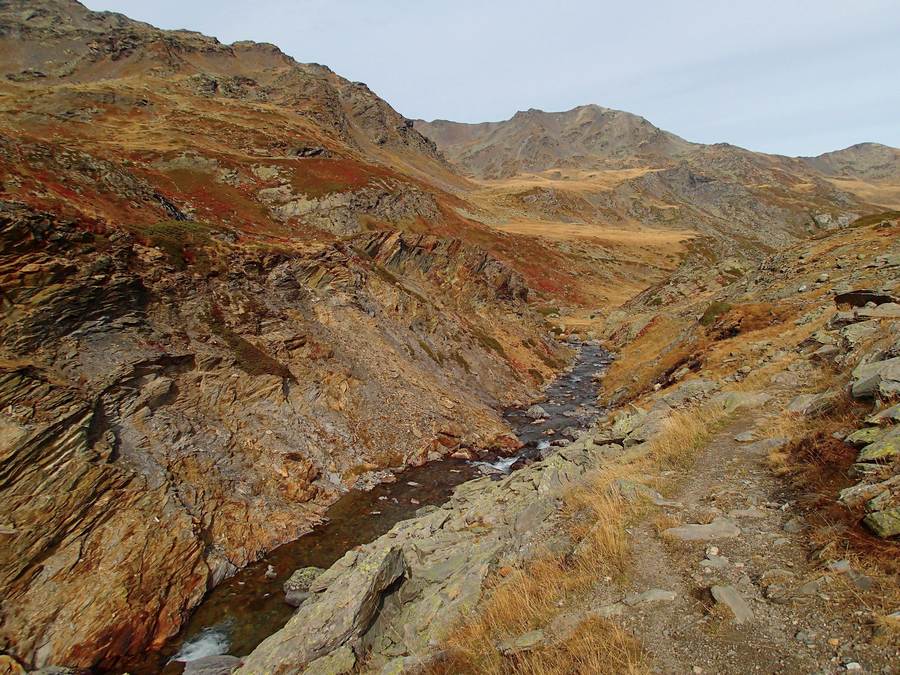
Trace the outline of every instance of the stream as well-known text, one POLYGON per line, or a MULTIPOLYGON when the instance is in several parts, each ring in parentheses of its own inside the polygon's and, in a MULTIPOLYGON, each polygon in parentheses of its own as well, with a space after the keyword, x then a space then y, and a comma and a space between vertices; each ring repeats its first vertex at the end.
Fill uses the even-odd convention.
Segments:
POLYGON ((546 414, 536 420, 527 408, 513 408, 502 413, 512 430, 524 445, 513 457, 488 456, 476 461, 444 459, 398 473, 396 482, 380 484, 368 491, 350 490, 327 510, 327 521, 311 532, 272 551, 262 559, 245 567, 213 589, 195 610, 180 634, 146 662, 128 670, 135 675, 182 673, 185 662, 217 654, 247 655, 263 640, 284 626, 295 610, 284 601, 283 584, 295 569, 307 566, 327 568, 352 548, 372 541, 389 530, 396 522, 412 517, 421 506, 445 504, 457 485, 485 474, 502 476, 551 452, 555 442, 590 426, 602 410, 596 405, 597 383, 593 377, 604 370, 611 360, 609 353, 593 343, 582 343, 572 366, 544 389, 544 402, 538 404, 546 414))

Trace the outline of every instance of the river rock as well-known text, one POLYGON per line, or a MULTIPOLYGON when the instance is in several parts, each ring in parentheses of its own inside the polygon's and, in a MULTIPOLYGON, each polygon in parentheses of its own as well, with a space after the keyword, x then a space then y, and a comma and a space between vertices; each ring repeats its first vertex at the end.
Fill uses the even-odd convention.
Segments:
POLYGON ((308 591, 313 583, 325 570, 314 566, 310 566, 296 569, 287 580, 283 583, 283 588, 286 593, 291 592, 308 591))
MULTIPOLYGON (((374 617, 384 591, 405 573, 407 566, 401 548, 388 546, 363 556, 356 551, 349 551, 339 562, 339 568, 331 567, 328 572, 333 576, 346 569, 349 573, 341 575, 340 583, 331 584, 315 598, 304 603, 295 613, 284 628, 268 638, 249 655, 238 672, 250 675, 261 673, 281 673, 298 671, 315 660, 342 646, 366 630, 374 617)), ((321 584, 326 573, 316 578, 316 584, 321 584)))
POLYGON ((228 655, 213 655, 187 662, 183 671, 184 675, 230 675, 242 662, 240 658, 228 655))
POLYGON ((536 420, 548 417, 548 413, 542 406, 538 405, 533 405, 526 410, 526 416, 534 420, 536 420))

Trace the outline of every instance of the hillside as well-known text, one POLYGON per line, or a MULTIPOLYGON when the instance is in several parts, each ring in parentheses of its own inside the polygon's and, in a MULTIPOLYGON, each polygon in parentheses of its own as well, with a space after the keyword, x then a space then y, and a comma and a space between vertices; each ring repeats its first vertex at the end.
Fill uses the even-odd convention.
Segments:
POLYGON ((538 287, 558 288, 570 278, 563 265, 515 267, 537 258, 537 247, 454 214, 460 200, 444 188, 466 184, 408 122, 362 84, 350 83, 322 66, 298 64, 270 45, 224 44, 195 33, 162 31, 118 15, 91 13, 76 2, 4 3, 0 14, 0 165, 5 193, 0 215, 0 296, 3 306, 0 357, 2 411, 0 592, 4 596, 0 647, 29 663, 112 667, 122 659, 157 648, 175 633, 208 589, 279 544, 295 538, 321 522, 325 507, 350 487, 392 479, 395 471, 458 452, 505 451, 513 444, 499 410, 528 396, 563 366, 571 351, 546 335, 542 317, 529 305, 538 287))

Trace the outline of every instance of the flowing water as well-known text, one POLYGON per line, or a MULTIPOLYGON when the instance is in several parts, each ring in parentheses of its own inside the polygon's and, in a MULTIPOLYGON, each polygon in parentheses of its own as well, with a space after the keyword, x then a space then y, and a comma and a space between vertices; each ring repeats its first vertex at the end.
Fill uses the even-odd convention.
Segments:
POLYGON ((328 509, 326 523, 310 533, 277 548, 261 560, 246 567, 211 591, 194 612, 181 634, 149 662, 128 671, 140 675, 152 673, 181 673, 185 662, 216 654, 246 655, 264 639, 284 626, 295 610, 284 601, 282 585, 295 569, 306 566, 329 567, 348 550, 375 539, 400 521, 412 517, 421 506, 443 504, 457 485, 485 473, 502 475, 551 451, 552 443, 589 426, 601 411, 596 405, 596 382, 593 377, 610 363, 610 355, 596 344, 581 344, 574 364, 545 390, 545 401, 539 404, 546 413, 539 421, 527 415, 527 408, 506 410, 504 417, 524 445, 514 457, 490 457, 474 462, 450 459, 437 461, 399 473, 396 482, 381 484, 368 491, 353 490, 345 494, 328 509), (271 565, 276 574, 266 574, 271 565))

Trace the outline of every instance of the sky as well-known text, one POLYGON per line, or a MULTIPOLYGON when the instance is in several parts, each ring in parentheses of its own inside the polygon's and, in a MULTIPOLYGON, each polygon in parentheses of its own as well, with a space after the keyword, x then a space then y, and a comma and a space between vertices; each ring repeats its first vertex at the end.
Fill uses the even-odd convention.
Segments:
POLYGON ((187 28, 211 35, 226 43, 244 39, 273 43, 299 61, 322 63, 348 79, 363 82, 406 117, 474 122, 503 120, 529 107, 558 112, 589 102, 642 115, 660 127, 695 142, 728 142, 758 151, 792 155, 814 155, 868 140, 900 147, 900 0, 615 0, 532 1, 519 0, 85 0, 90 9, 116 11, 163 28, 187 28))

